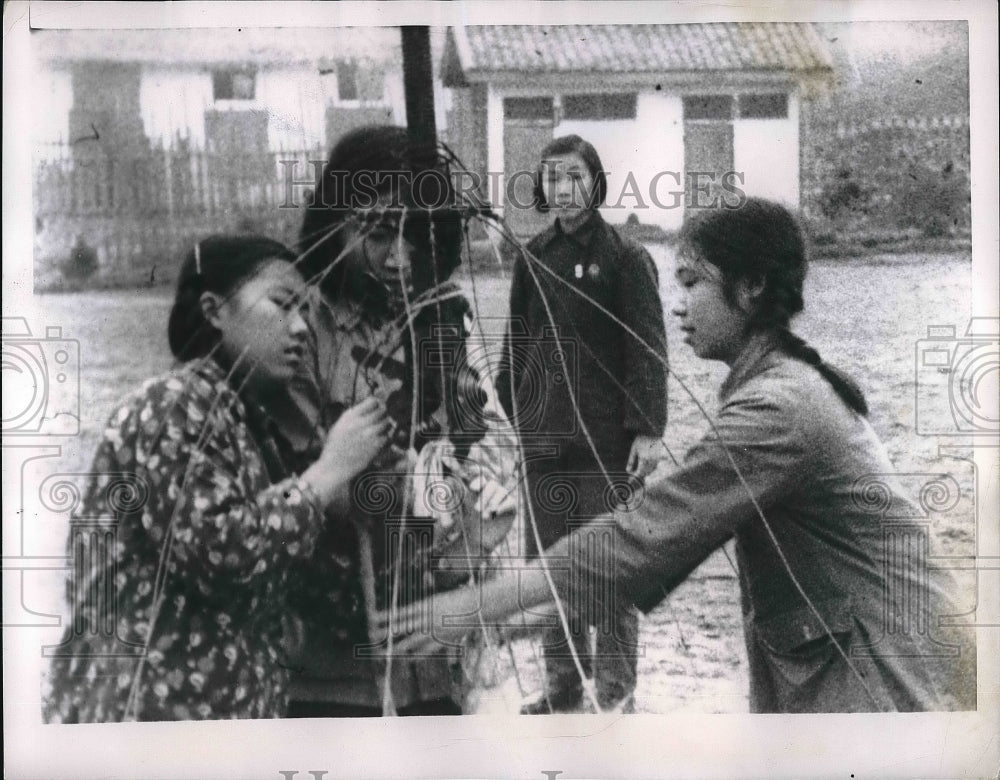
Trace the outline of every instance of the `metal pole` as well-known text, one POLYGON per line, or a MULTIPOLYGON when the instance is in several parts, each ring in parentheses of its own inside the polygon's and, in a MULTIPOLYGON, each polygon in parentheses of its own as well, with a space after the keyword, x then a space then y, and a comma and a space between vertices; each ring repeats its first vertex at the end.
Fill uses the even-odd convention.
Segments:
POLYGON ((429 26, 405 26, 401 28, 405 101, 409 136, 411 143, 411 161, 416 171, 434 167, 436 160, 436 128, 429 26))

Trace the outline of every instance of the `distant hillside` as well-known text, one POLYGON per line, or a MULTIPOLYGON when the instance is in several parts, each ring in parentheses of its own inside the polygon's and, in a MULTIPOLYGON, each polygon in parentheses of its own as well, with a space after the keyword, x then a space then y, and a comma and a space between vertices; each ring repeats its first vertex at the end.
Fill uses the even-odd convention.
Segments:
POLYGON ((948 115, 967 115, 969 110, 968 27, 967 22, 933 21, 929 22, 859 22, 818 24, 817 28, 824 39, 834 60, 836 83, 834 89, 816 104, 846 122, 893 116, 926 117, 948 115))
POLYGON ((900 241, 914 238, 963 238, 970 229, 969 184, 970 161, 969 118, 968 28, 966 22, 935 22, 859 22, 816 25, 832 55, 836 77, 831 87, 804 104, 801 158, 801 202, 815 237, 833 243, 900 241))

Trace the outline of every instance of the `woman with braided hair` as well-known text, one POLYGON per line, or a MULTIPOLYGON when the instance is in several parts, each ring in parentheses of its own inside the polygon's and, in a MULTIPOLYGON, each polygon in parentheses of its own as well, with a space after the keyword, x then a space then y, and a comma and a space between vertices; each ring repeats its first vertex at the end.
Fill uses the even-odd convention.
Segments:
POLYGON ((563 603, 620 591, 647 612, 657 605, 716 549, 735 536, 750 679, 750 707, 753 712, 820 712, 933 710, 976 706, 962 682, 974 678, 974 646, 957 632, 947 638, 940 626, 957 613, 940 578, 914 567, 915 557, 893 555, 881 513, 866 502, 860 488, 877 474, 888 500, 911 507, 897 484, 885 449, 867 420, 867 401, 855 383, 789 330, 791 317, 802 310, 807 248, 795 217, 777 204, 751 197, 740 209, 701 212, 685 225, 675 274, 684 292, 672 313, 679 318, 685 341, 700 358, 725 362, 731 370, 720 391, 721 405, 709 431, 673 473, 648 485, 642 505, 593 522, 553 546, 549 557, 570 563, 546 573, 540 564, 515 576, 485 583, 480 594, 445 594, 398 617, 412 621, 421 610, 434 616, 433 632, 403 640, 401 650, 426 649, 454 642, 458 629, 442 624, 442 617, 479 610, 481 619, 491 623, 553 599, 553 587, 563 603), (610 523, 615 536, 603 559, 594 560, 592 535, 604 534, 610 523), (901 614, 915 629, 907 632, 893 622, 901 614))

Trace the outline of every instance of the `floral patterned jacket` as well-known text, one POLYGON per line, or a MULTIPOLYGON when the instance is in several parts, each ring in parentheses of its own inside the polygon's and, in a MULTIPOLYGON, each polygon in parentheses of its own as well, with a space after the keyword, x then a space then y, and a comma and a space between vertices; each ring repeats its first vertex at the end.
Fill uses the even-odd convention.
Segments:
POLYGON ((68 551, 77 565, 66 586, 72 613, 61 645, 49 649, 52 660, 43 707, 47 722, 65 722, 280 717, 285 709, 287 678, 282 649, 284 604, 291 566, 311 554, 324 516, 316 496, 306 482, 291 476, 272 485, 273 462, 267 459, 274 446, 261 431, 262 415, 242 401, 214 360, 191 361, 169 376, 149 381, 111 416, 73 519, 68 551), (78 531, 89 519, 115 514, 109 491, 122 475, 130 481, 134 506, 117 514, 110 542, 102 546, 78 531), (93 596, 113 587, 113 604, 93 596))

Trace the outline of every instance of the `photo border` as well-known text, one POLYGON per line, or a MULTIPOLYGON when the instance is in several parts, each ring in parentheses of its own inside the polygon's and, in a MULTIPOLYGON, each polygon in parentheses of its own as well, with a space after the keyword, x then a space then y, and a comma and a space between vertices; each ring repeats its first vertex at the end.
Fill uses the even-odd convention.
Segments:
MULTIPOLYGON (((613 777, 982 777, 995 776, 1000 748, 996 739, 1000 629, 978 629, 979 710, 974 713, 785 716, 672 714, 668 715, 522 717, 468 716, 456 718, 308 720, 49 726, 40 722, 38 681, 42 662, 37 634, 30 630, 4 630, 5 775, 46 778, 110 776, 190 778, 281 778, 293 770, 299 778, 461 777, 576 778, 613 777)), ((998 317, 997 130, 997 8, 990 2, 861 2, 736 4, 710 3, 529 3, 523 2, 358 4, 186 3, 158 4, 8 3, 4 9, 3 312, 17 316, 44 315, 44 304, 32 296, 31 134, 29 125, 32 74, 28 27, 229 27, 236 26, 304 26, 489 23, 674 23, 720 21, 842 21, 966 19, 969 23, 974 316, 998 317)), ((996 552, 997 450, 978 447, 975 456, 989 494, 978 497, 986 510, 979 550, 996 552)), ((989 622, 998 623, 998 569, 982 572, 980 608, 989 622)), ((5 489, 4 526, 11 522, 11 492, 5 489)))

